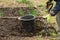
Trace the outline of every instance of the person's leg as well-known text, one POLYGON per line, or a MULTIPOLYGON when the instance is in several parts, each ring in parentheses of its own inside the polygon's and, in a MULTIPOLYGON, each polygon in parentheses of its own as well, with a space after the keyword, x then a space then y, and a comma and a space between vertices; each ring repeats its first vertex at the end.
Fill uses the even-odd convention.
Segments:
POLYGON ((56 19, 58 27, 58 31, 60 32, 60 11, 58 14, 57 12, 56 19))

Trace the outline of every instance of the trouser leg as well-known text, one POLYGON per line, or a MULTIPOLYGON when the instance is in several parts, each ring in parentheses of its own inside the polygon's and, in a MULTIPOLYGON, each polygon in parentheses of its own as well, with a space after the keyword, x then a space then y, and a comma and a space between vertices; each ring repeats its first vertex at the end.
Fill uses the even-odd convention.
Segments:
POLYGON ((58 13, 57 14, 56 19, 58 27, 58 31, 60 32, 60 12, 58 13))

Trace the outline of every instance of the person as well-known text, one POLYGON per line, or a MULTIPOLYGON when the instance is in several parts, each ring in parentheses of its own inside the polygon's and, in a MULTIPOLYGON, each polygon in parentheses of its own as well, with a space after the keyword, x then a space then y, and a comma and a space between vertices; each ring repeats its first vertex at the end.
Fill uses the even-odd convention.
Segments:
MULTIPOLYGON (((50 11, 50 15, 53 16, 57 15, 56 16, 56 20, 58 25, 58 32, 60 32, 60 0, 48 0, 48 2, 46 3, 51 3, 53 1, 57 2, 56 3, 55 8, 54 6, 53 10, 50 11)), ((46 7, 48 8, 49 4, 47 4, 46 7)))

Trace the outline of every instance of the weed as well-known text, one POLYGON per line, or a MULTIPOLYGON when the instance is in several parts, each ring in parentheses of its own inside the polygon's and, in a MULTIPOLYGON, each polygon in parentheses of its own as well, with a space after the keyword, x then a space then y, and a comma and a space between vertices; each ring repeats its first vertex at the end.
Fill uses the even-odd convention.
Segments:
POLYGON ((24 11, 23 10, 19 10, 19 16, 23 16, 24 15, 24 11))

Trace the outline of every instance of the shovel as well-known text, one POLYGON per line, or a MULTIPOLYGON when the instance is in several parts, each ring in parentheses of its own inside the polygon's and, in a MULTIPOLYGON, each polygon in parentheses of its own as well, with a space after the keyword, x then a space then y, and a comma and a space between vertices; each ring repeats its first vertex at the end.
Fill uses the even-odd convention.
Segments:
POLYGON ((53 3, 51 3, 49 8, 46 10, 48 10, 48 14, 42 17, 45 18, 46 18, 47 22, 49 22, 49 24, 52 18, 53 17, 49 14, 53 6, 53 3))

